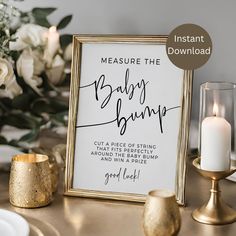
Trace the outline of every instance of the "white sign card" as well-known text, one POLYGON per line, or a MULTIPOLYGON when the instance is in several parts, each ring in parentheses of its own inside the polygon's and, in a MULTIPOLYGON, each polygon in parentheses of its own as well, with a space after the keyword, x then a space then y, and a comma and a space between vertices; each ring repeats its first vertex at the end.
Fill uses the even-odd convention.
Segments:
MULTIPOLYGON (((191 88, 191 74, 173 65, 166 54, 165 37, 145 37, 142 41, 136 37, 127 39, 110 37, 78 36, 74 38, 74 56, 72 76, 72 84, 68 139, 67 166, 67 193, 74 195, 120 199, 138 201, 143 201, 148 192, 153 189, 168 189, 174 191, 183 191, 178 196, 183 196, 184 186, 179 186, 177 179, 182 179, 184 184, 186 147, 187 143, 187 137, 183 135, 182 128, 187 127, 190 105, 184 101, 189 101, 190 92, 184 93, 191 88), (183 108, 183 103, 189 106, 183 108), (178 173, 181 168, 184 173, 178 173), (179 148, 185 148, 184 152, 179 148), (73 80, 78 80, 74 84, 73 80)), ((180 197, 179 202, 183 203, 184 197, 180 197)))

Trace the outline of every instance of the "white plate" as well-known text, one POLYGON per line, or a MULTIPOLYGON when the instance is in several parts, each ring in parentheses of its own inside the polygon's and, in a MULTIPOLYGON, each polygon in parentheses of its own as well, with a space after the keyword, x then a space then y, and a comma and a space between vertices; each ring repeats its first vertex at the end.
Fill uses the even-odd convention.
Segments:
POLYGON ((29 236, 29 225, 25 219, 19 215, 13 212, 1 209, 0 210, 0 235, 3 236, 29 236))

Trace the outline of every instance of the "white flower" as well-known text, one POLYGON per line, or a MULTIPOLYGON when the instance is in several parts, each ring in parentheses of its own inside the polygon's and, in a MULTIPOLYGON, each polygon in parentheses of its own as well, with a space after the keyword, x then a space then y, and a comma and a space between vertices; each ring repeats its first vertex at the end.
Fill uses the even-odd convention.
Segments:
MULTIPOLYGON (((5 91, 2 91, 4 93, 2 93, 4 97, 8 97, 12 99, 17 96, 21 94, 23 92, 21 87, 18 84, 16 80, 15 74, 5 85, 5 91)), ((0 92, 1 93, 1 90, 0 92)))
POLYGON ((42 84, 42 80, 39 76, 45 68, 42 56, 37 50, 33 52, 30 48, 26 48, 21 54, 16 63, 18 75, 22 77, 23 77, 24 81, 36 92, 40 95, 41 95, 40 91, 38 87, 42 84))
POLYGON ((38 75, 42 74, 43 71, 45 71, 45 61, 44 61, 42 52, 41 52, 38 50, 34 50, 33 49, 32 54, 34 61, 34 75, 38 75))
POLYGON ((56 55, 52 62, 52 64, 51 68, 47 69, 46 72, 48 79, 53 85, 57 85, 61 83, 62 83, 65 78, 64 70, 65 66, 65 62, 61 57, 60 55, 56 55))
POLYGON ((5 85, 6 82, 13 77, 14 73, 12 66, 6 59, 0 58, 0 86, 3 85, 5 85))
POLYGON ((26 24, 24 25, 18 29, 15 35, 16 41, 14 42, 10 42, 10 50, 18 50, 16 51, 22 50, 30 46, 33 47, 35 47, 45 45, 46 41, 45 33, 46 34, 48 30, 48 29, 44 27, 38 25, 32 24, 26 24))
POLYGON ((60 36, 55 26, 51 26, 46 34, 46 48, 44 52, 44 60, 46 61, 47 67, 51 67, 52 66, 52 62, 54 57, 58 52, 60 49, 60 36))
POLYGON ((4 85, 5 87, 4 89, 0 89, 0 96, 3 97, 8 97, 13 98, 18 95, 22 93, 22 91, 21 87, 17 84, 13 69, 11 63, 9 63, 6 59, 0 58, 0 86, 4 85))
POLYGON ((64 60, 67 61, 71 61, 72 59, 72 43, 71 43, 65 48, 64 55, 64 60))

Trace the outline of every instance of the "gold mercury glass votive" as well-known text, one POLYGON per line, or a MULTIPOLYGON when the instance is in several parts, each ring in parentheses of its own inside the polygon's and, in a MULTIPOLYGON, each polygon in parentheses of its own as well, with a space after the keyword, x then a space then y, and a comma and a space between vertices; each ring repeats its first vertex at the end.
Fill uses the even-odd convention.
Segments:
POLYGON ((181 226, 181 222, 180 213, 178 205, 176 201, 175 194, 170 191, 166 190, 156 190, 149 192, 145 205, 144 213, 143 218, 143 225, 144 231, 146 236, 176 236, 179 231, 181 226))
POLYGON ((49 204, 52 200, 52 193, 51 174, 50 172, 48 156, 39 154, 21 154, 13 157, 11 165, 11 169, 9 185, 9 193, 10 203, 16 207, 29 208, 35 208, 45 206, 49 204))

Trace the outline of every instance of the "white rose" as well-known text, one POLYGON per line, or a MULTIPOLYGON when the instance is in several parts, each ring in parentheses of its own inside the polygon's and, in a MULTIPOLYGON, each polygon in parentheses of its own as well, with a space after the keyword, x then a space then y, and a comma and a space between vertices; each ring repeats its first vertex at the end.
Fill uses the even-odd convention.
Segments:
POLYGON ((52 84, 57 85, 61 83, 62 83, 65 78, 64 70, 65 66, 65 62, 61 57, 60 55, 56 55, 52 62, 52 64, 51 68, 47 69, 46 72, 48 79, 52 84))
POLYGON ((3 97, 8 97, 13 98, 18 95, 22 93, 22 91, 21 87, 17 84, 13 69, 11 63, 9 63, 6 59, 0 58, 0 86, 4 85, 5 87, 4 89, 0 89, 0 96, 3 97))
POLYGON ((45 36, 48 30, 47 28, 38 25, 32 24, 25 24, 17 30, 16 34, 14 35, 16 39, 16 41, 14 42, 10 42, 10 50, 18 50, 16 51, 22 50, 30 46, 35 47, 45 45, 46 41, 46 37, 45 36))
POLYGON ((0 89, 0 95, 2 92, 3 97, 8 97, 12 99, 17 96, 23 93, 22 89, 18 84, 16 80, 15 74, 6 84, 5 86, 5 90, 1 91, 0 89))
POLYGON ((42 52, 41 52, 38 50, 34 50, 33 49, 32 54, 34 61, 34 75, 38 75, 42 74, 43 71, 45 71, 45 61, 44 61, 42 52))
POLYGON ((67 61, 71 61, 72 59, 72 43, 71 43, 65 48, 64 55, 64 60, 67 61))
POLYGON ((3 85, 5 85, 7 81, 11 79, 14 75, 14 72, 12 66, 6 59, 0 58, 0 86, 3 85))
POLYGON ((37 93, 41 95, 40 91, 38 87, 42 84, 42 79, 37 75, 40 75, 44 69, 44 63, 41 57, 40 56, 39 52, 35 51, 33 51, 29 48, 26 48, 21 54, 16 63, 18 75, 22 77, 23 77, 24 81, 37 93))

